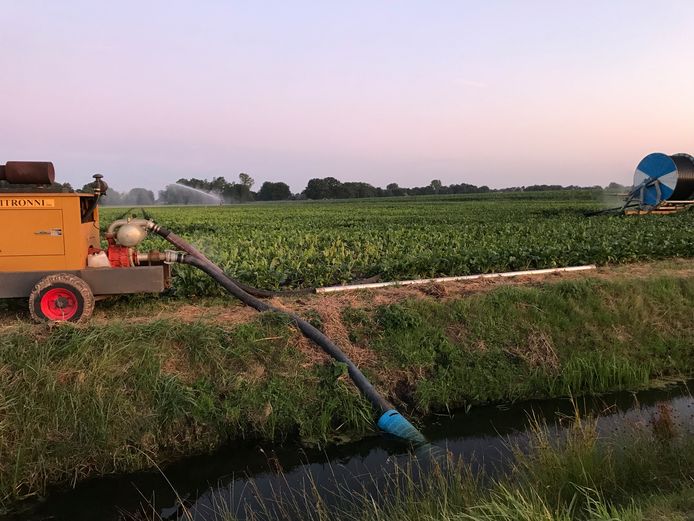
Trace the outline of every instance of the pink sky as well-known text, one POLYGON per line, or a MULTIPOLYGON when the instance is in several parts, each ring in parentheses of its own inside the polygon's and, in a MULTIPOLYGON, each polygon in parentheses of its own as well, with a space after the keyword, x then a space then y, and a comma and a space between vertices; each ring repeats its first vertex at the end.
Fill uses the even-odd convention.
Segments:
POLYGON ((694 74, 691 29, 694 25, 694 1, 483 2, 442 1, 270 2, 42 2, 29 0, 5 3, 0 13, 3 37, 0 55, 2 115, 0 160, 53 160, 60 180, 80 186, 99 171, 119 190, 141 185, 155 190, 181 177, 235 176, 246 171, 258 182, 284 180, 299 192, 310 178, 328 176, 376 184, 422 185, 437 177, 446 184, 465 182, 496 187, 540 183, 605 184, 613 180, 628 183, 639 159, 651 151, 694 153, 694 74))

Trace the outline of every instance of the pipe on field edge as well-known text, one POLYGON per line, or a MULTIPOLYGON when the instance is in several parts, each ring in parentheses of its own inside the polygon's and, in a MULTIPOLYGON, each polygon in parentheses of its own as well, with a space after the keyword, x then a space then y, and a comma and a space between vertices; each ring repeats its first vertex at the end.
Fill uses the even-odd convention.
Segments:
POLYGON ((346 285, 341 285, 316 288, 316 293, 327 293, 367 289, 374 289, 387 287, 416 285, 460 281, 499 278, 509 278, 521 276, 529 276, 565 272, 572 272, 592 270, 597 269, 596 265, 586 265, 566 267, 495 273, 433 278, 375 283, 346 285))

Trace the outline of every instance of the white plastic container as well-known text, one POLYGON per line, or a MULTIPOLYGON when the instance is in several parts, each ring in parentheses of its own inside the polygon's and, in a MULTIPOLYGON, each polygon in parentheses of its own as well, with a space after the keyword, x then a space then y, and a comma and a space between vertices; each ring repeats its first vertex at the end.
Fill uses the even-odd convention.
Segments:
POLYGON ((92 268, 96 268, 111 267, 107 254, 103 251, 93 254, 88 255, 87 263, 88 267, 92 268))

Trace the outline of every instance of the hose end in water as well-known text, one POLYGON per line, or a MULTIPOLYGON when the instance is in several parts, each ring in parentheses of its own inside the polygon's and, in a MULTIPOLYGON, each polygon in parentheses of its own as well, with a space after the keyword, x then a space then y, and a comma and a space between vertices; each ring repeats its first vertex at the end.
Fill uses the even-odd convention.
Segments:
POLYGON ((426 438, 404 417, 396 409, 391 409, 384 413, 379 419, 377 425, 382 431, 417 445, 421 445, 427 443, 426 438))

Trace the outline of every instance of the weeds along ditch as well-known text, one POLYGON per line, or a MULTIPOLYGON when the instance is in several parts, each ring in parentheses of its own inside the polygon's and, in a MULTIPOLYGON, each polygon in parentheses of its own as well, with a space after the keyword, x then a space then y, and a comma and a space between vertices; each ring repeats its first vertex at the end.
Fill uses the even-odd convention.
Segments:
POLYGON ((173 520, 223 521, 272 519, 301 520, 450 520, 556 520, 583 519, 611 521, 685 520, 694 506, 694 401, 686 384, 637 393, 622 392, 589 399, 530 401, 504 407, 481 407, 427 420, 422 427, 437 450, 412 454, 401 444, 373 438, 316 451, 299 445, 232 444, 208 456, 192 457, 154 472, 109 477, 85 482, 73 490, 54 492, 44 503, 26 503, 20 518, 27 520, 173 520))
MULTIPOLYGON (((94 476, 145 469, 190 455, 208 453, 232 441, 250 440, 279 443, 301 441, 305 446, 326 447, 374 435, 371 410, 345 376, 345 368, 326 359, 291 326, 284 316, 268 313, 253 315, 248 322, 232 324, 214 320, 187 321, 175 316, 139 320, 115 313, 107 320, 80 327, 43 327, 20 322, 4 328, 0 343, 0 496, 3 508, 29 495, 45 493, 49 486, 68 486, 94 476)), ((377 388, 418 420, 461 407, 474 409, 485 404, 646 388, 656 381, 685 379, 694 375, 694 330, 691 326, 694 278, 671 274, 659 277, 609 280, 585 278, 535 286, 503 286, 488 292, 444 302, 429 297, 365 308, 345 308, 339 317, 352 353, 377 388)), ((324 327, 317 312, 316 326, 324 327)))
MULTIPOLYGON (((145 209, 148 215, 194 244, 230 275, 246 283, 263 288, 324 286, 377 276, 384 280, 396 280, 590 264, 620 263, 662 258, 694 256, 694 246, 690 231, 694 225, 694 211, 667 216, 585 216, 590 212, 605 207, 602 192, 586 191, 550 192, 380 199, 355 201, 270 203, 215 207, 157 207, 145 209)), ((197 270, 177 267, 175 287, 181 296, 219 295, 223 291, 197 270)), ((123 208, 103 208, 101 215, 102 227, 123 214, 123 208)), ((151 238, 143 247, 167 248, 167 244, 151 238)))

